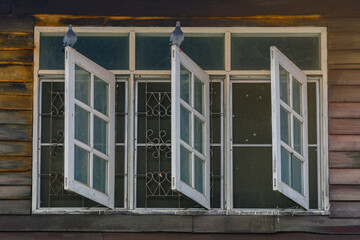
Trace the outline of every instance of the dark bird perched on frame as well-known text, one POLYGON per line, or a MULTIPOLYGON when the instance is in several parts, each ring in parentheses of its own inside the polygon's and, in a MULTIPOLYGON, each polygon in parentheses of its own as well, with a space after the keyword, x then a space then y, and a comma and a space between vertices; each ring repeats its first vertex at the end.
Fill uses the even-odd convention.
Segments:
POLYGON ((177 21, 176 24, 176 26, 174 30, 171 34, 170 39, 170 44, 168 45, 175 45, 180 48, 180 46, 184 40, 184 34, 181 29, 180 25, 180 21, 177 21))
POLYGON ((67 46, 73 47, 76 44, 77 40, 77 35, 73 32, 72 28, 72 24, 69 24, 69 28, 67 33, 65 35, 63 39, 63 50, 64 52, 64 48, 67 46))

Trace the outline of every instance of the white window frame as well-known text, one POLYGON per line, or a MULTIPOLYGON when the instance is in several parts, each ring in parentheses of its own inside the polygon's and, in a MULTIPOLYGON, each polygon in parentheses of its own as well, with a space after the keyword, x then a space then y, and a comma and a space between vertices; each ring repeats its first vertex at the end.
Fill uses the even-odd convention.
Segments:
POLYGON ((64 144, 64 189, 72 191, 110 208, 114 209, 115 159, 115 101, 112 100, 115 98, 115 75, 100 66, 76 51, 70 47, 65 47, 65 118, 64 131, 65 135, 64 144), (90 105, 83 103, 75 98, 75 68, 76 64, 91 74, 90 93, 90 105), (74 151, 75 145, 89 152, 89 172, 90 184, 88 186, 74 179, 74 166, 75 162, 74 155, 74 151), (76 139, 75 138, 75 104, 90 113, 89 126, 89 146, 76 139), (94 154, 107 161, 107 172, 106 193, 103 193, 93 188, 93 158, 94 154), (93 147, 94 133, 94 116, 97 116, 108 123, 107 133, 108 153, 107 155, 97 150, 93 147), (98 77, 109 85, 108 91, 108 98, 103 100, 108 101, 108 116, 96 110, 93 105, 95 100, 94 91, 94 76, 98 77))
POLYGON ((210 130, 209 109, 209 75, 205 72, 183 52, 178 47, 173 45, 171 48, 172 73, 171 86, 172 99, 171 106, 172 113, 171 118, 172 158, 171 156, 172 176, 172 189, 182 193, 200 204, 210 210, 210 130), (182 105, 190 114, 190 130, 189 132, 192 144, 194 141, 194 132, 193 125, 195 116, 203 121, 205 126, 205 129, 203 133, 204 149, 204 154, 199 152, 181 139, 180 136, 181 129, 180 120, 180 109, 182 105), (182 146, 191 153, 192 171, 191 177, 192 181, 191 186, 190 186, 181 180, 181 171, 180 150, 182 146), (190 96, 192 104, 189 104, 180 97, 180 78, 181 64, 191 73, 190 88, 190 96), (205 166, 203 174, 205 174, 204 181, 204 194, 195 189, 195 155, 204 160, 205 166), (190 105, 194 105, 194 79, 195 75, 203 84, 203 114, 199 113, 190 105))
MULTIPOLYGON (((329 195, 328 174, 329 170, 328 157, 328 130, 327 56, 327 27, 182 27, 184 34, 224 34, 225 38, 224 54, 225 70, 206 70, 205 72, 212 76, 224 76, 223 87, 223 106, 224 110, 223 119, 224 128, 222 149, 223 153, 221 189, 221 209, 216 209, 204 212, 201 214, 251 214, 270 214, 274 215, 281 214, 301 215, 322 214, 329 214, 329 195), (299 209, 288 209, 284 210, 274 209, 249 209, 233 208, 232 191, 233 182, 232 174, 232 155, 231 98, 231 80, 233 76, 241 77, 243 83, 252 79, 267 79, 270 74, 270 70, 231 70, 231 38, 233 34, 244 36, 274 35, 289 36, 319 36, 320 45, 320 69, 303 71, 311 82, 315 81, 318 88, 319 95, 317 99, 318 107, 318 139, 316 147, 318 148, 318 193, 319 209, 311 209, 307 211, 299 209)), ((174 27, 72 27, 77 35, 94 34, 127 35, 129 39, 129 70, 108 70, 118 76, 125 75, 129 76, 128 88, 127 147, 127 160, 125 164, 125 209, 117 207, 116 212, 145 212, 150 213, 157 212, 183 214, 195 213, 200 210, 162 209, 136 209, 136 166, 134 166, 134 144, 136 136, 134 136, 134 114, 133 103, 136 98, 134 91, 136 75, 171 75, 171 70, 135 70, 135 49, 136 33, 145 34, 152 33, 170 35, 174 27)), ((40 70, 40 35, 52 35, 63 36, 67 31, 68 27, 34 27, 34 70, 33 139, 33 159, 32 212, 37 214, 48 213, 62 213, 66 212, 73 213, 78 212, 105 211, 100 209, 70 208, 52 208, 40 207, 40 156, 41 142, 39 129, 41 124, 39 117, 40 109, 40 79, 53 79, 64 75, 64 70, 40 70)))
POLYGON ((273 46, 270 48, 271 62, 271 87, 272 109, 272 124, 273 176, 273 190, 283 194, 307 210, 309 209, 309 176, 308 141, 308 121, 307 98, 307 78, 305 74, 278 49, 273 46), (282 171, 281 150, 282 146, 289 154, 293 155, 303 163, 302 168, 302 177, 303 195, 282 181, 282 171), (281 107, 290 113, 290 145, 281 141, 281 130, 280 111, 281 107), (280 99, 280 66, 284 68, 289 74, 289 105, 280 99), (293 108, 293 101, 292 94, 293 90, 292 85, 294 78, 300 82, 301 86, 301 115, 296 112, 293 108), (294 118, 300 120, 302 124, 302 155, 295 150, 294 145, 294 129, 293 122, 294 118))

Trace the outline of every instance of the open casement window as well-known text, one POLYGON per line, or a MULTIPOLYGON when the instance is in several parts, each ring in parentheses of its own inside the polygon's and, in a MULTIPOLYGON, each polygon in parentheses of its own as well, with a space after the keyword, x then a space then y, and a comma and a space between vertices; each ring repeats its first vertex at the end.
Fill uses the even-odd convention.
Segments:
POLYGON ((283 54, 275 47, 270 47, 271 61, 271 74, 272 108, 273 173, 273 190, 280 192, 304 208, 309 210, 309 192, 308 179, 309 175, 308 164, 308 131, 307 116, 308 112, 307 107, 307 76, 283 54))
POLYGON ((209 76, 195 63, 176 46, 172 46, 171 50, 172 60, 172 72, 171 87, 172 101, 171 105, 172 139, 172 189, 178 191, 197 202, 209 210, 210 206, 210 162, 209 99, 209 76))
POLYGON ((64 188, 97 202, 110 208, 114 208, 114 186, 115 164, 115 103, 114 99, 115 93, 115 76, 105 69, 80 54, 70 47, 65 47, 65 54, 65 149, 64 188))

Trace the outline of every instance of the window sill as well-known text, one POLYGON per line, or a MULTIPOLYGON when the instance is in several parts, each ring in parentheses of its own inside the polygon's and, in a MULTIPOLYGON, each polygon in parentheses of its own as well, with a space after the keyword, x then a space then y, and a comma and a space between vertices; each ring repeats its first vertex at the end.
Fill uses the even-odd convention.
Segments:
POLYGON ((330 211, 320 210, 311 210, 307 211, 300 209, 234 209, 230 210, 214 209, 210 210, 200 209, 163 209, 157 208, 147 209, 141 208, 132 210, 117 208, 113 210, 106 208, 40 208, 32 211, 32 214, 85 214, 108 215, 169 215, 192 216, 239 216, 237 215, 244 216, 289 216, 319 216, 330 215, 330 211))

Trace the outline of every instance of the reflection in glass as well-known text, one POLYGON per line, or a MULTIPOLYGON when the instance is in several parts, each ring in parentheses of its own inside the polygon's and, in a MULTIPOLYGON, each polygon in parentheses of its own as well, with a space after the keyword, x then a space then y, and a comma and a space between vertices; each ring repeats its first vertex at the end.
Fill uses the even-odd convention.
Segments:
POLYGON ((89 132, 90 128, 89 127, 89 123, 90 113, 80 107, 76 105, 75 106, 75 129, 74 127, 75 133, 75 139, 76 139, 88 145, 89 145, 89 137, 90 133, 89 132))
POLYGON ((94 116, 94 148, 104 153, 105 154, 107 154, 107 130, 107 122, 100 118, 96 116, 94 116))
POLYGON ((199 113, 203 114, 203 87, 204 87, 202 82, 195 76, 194 79, 194 107, 199 113))
POLYGON ((303 154, 303 150, 302 141, 303 140, 302 133, 302 123, 294 117, 293 119, 293 123, 294 133, 293 132, 294 140, 294 148, 298 153, 302 155, 303 154))
POLYGON ((108 100, 109 102, 108 95, 108 84, 96 76, 94 76, 94 108, 100 112, 106 115, 108 115, 108 100))
POLYGON ((280 107, 280 122, 281 128, 280 132, 281 140, 286 143, 290 146, 290 113, 289 113, 282 107, 280 107))
POLYGON ((282 181, 290 186, 290 160, 291 156, 290 154, 285 148, 281 147, 281 177, 282 181))
POLYGON ((200 119, 195 116, 194 117, 194 148, 201 153, 204 153, 204 145, 203 138, 204 124, 200 119))
POLYGON ((88 105, 90 105, 90 98, 91 80, 91 73, 90 73, 77 65, 75 65, 75 98, 88 105))
POLYGON ((194 160, 195 162, 194 166, 195 178, 195 189, 196 189, 202 193, 206 192, 204 190, 205 177, 204 179, 204 163, 201 159, 196 156, 195 156, 194 160))
POLYGON ((289 102, 290 89, 289 88, 290 84, 289 83, 289 74, 280 64, 279 68, 280 76, 280 99, 288 105, 290 105, 289 102))
POLYGON ((180 149, 180 179, 186 183, 187 184, 191 186, 192 179, 191 176, 192 169, 191 158, 190 152, 185 149, 185 148, 181 146, 180 149))
POLYGON ((191 104, 191 97, 190 93, 191 89, 191 73, 182 65, 181 64, 180 71, 181 71, 180 76, 180 95, 181 99, 182 99, 189 104, 191 104))
POLYGON ((104 193, 107 193, 106 189, 107 183, 107 161, 95 155, 94 154, 93 161, 93 188, 98 190, 104 193))
POLYGON ((181 124, 180 131, 180 135, 182 140, 189 144, 190 144, 190 114, 185 108, 181 106, 180 109, 180 126, 181 124))
POLYGON ((75 148, 74 155, 74 179, 87 185, 89 185, 89 152, 88 152, 81 148, 76 145, 73 147, 75 148))
POLYGON ((293 155, 292 154, 291 169, 291 183, 292 181, 291 187, 298 192, 302 194, 303 194, 303 184, 302 178, 303 174, 302 165, 303 165, 301 161, 293 155))
POLYGON ((301 85, 299 81, 294 78, 293 79, 293 83, 292 88, 293 88, 292 92, 293 100, 293 109, 301 116, 302 116, 301 105, 301 100, 302 102, 301 95, 301 85))

